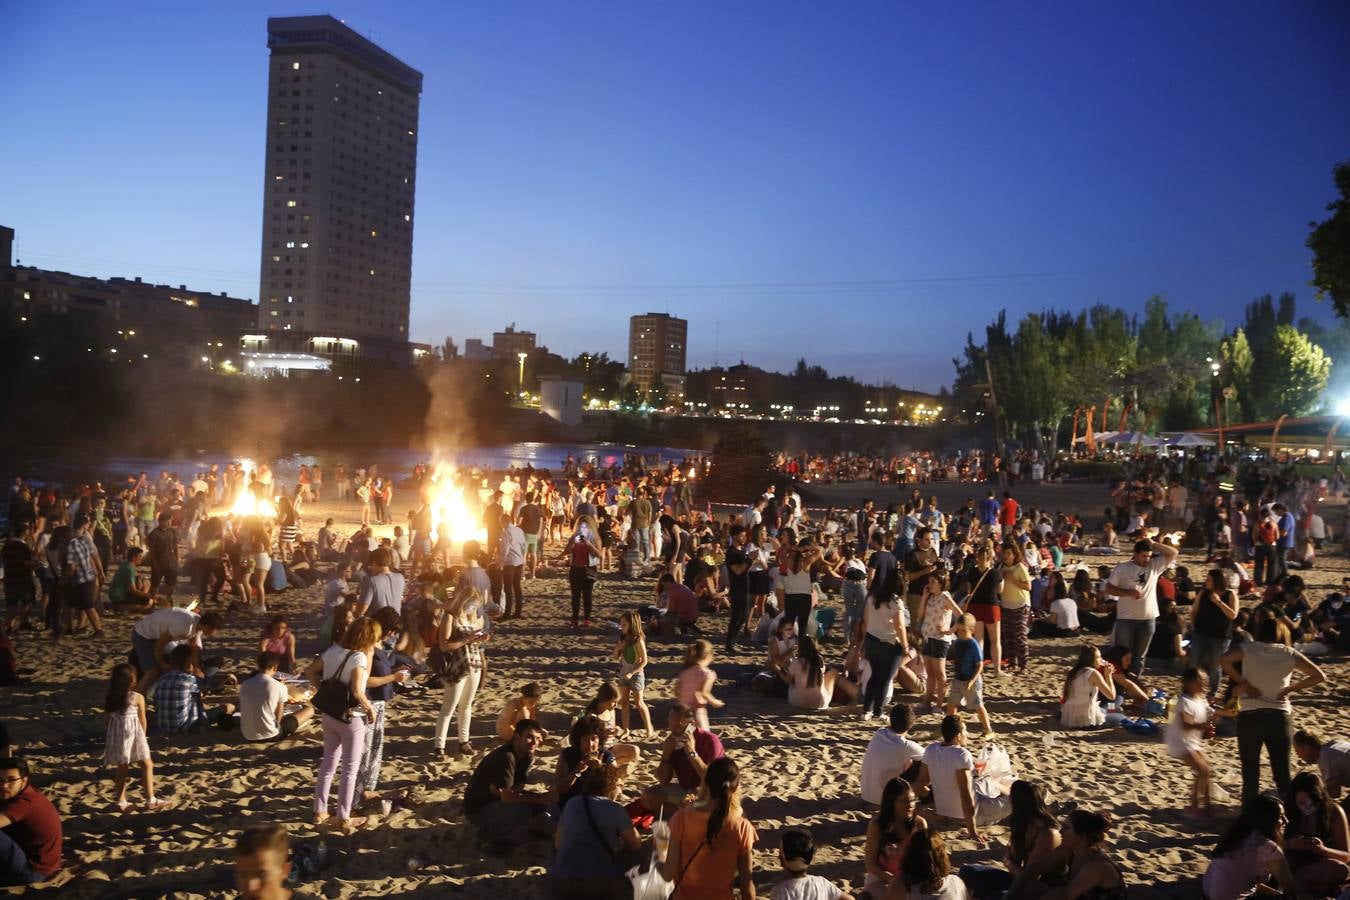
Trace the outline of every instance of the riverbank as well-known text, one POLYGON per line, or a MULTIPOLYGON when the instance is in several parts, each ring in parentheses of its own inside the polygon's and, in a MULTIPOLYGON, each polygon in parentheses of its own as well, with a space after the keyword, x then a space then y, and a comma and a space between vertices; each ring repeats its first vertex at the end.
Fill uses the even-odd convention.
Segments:
MULTIPOLYGON (((245 744, 234 734, 213 731, 198 737, 151 737, 160 794, 174 802, 166 811, 118 813, 112 803, 110 774, 101 764, 106 672, 128 652, 133 617, 112 617, 101 640, 79 635, 56 644, 19 633, 20 664, 37 669, 33 684, 0 689, 5 721, 31 761, 35 784, 52 798, 65 822, 67 860, 79 874, 58 890, 33 892, 82 898, 231 897, 230 850, 241 828, 276 821, 291 827, 297 843, 325 840, 335 859, 306 890, 332 899, 393 895, 544 898, 551 848, 543 842, 518 848, 507 857, 484 859, 474 850, 461 817, 462 794, 474 761, 491 748, 496 714, 525 681, 545 684, 542 718, 552 737, 535 768, 547 783, 568 724, 602 681, 614 677, 613 633, 602 626, 578 634, 563 627, 570 614, 566 580, 556 571, 526 585, 525 617, 500 627, 488 647, 489 667, 475 707, 472 759, 438 759, 429 752, 440 692, 399 697, 391 708, 382 787, 388 797, 420 787, 420 800, 353 836, 317 831, 309 824, 311 797, 322 741, 316 728, 265 748, 245 744)), ((1199 824, 1181 816, 1191 773, 1166 755, 1162 743, 1114 730, 1070 733, 1059 729, 1056 702, 1080 639, 1036 640, 1027 677, 989 680, 986 690, 998 742, 1009 751, 1017 774, 1045 786, 1055 804, 1108 811, 1116 820, 1110 844, 1135 897, 1156 897, 1201 873, 1223 821, 1199 824)), ((728 705, 712 714, 713 727, 742 768, 744 812, 760 833, 754 852, 757 888, 764 895, 779 879, 777 836, 788 827, 809 827, 819 847, 813 871, 858 891, 862 884, 863 837, 869 813, 859 799, 858 764, 876 726, 863 724, 850 708, 807 713, 749 691, 748 682, 763 664, 762 654, 742 650, 726 658, 717 642, 718 695, 728 705)), ((1324 662, 1330 683, 1295 697, 1295 724, 1336 739, 1350 735, 1350 709, 1342 701, 1350 665, 1336 657, 1324 662)), ((207 645, 208 655, 224 655, 230 669, 247 678, 266 615, 238 614, 207 645)), ((1045 485, 1013 490, 1023 504, 1098 516, 1105 501, 1101 486, 1045 485)), ((603 624, 651 598, 655 582, 604 575, 597 586, 595 620, 603 624)), ((268 605, 288 615, 305 653, 317 651, 321 589, 279 593, 268 605)), ((648 697, 658 711, 673 697, 673 680, 683 648, 677 641, 652 643, 648 697)), ((1009 833, 1002 825, 987 828, 992 844, 980 848, 950 823, 939 824, 956 864, 1000 861, 1009 833)), ((1209 743, 1219 784, 1236 796, 1240 782, 1234 738, 1209 743)), ((1332 549, 1307 576, 1317 600, 1350 572, 1344 557, 1332 549)), ((307 533, 332 515, 346 534, 355 529, 356 505, 325 503, 305 508, 307 533)), ((898 495, 896 486, 832 485, 826 495, 842 507, 864 490, 881 506, 898 495)), ((923 485, 948 504, 982 496, 983 485, 923 485)), ((657 743, 640 742, 645 754, 628 786, 629 795, 651 779, 657 743)), ((921 715, 912 736, 924 744, 935 739, 940 716, 921 715)), ((826 643, 828 661, 841 662, 842 643, 826 643)), ((714 639, 726 620, 717 616, 704 624, 714 639)), ((405 513, 407 496, 395 499, 396 521, 405 513)), ((1182 562, 1199 568, 1195 555, 1184 553, 1182 562)), ((1176 678, 1157 681, 1172 691, 1176 678)))

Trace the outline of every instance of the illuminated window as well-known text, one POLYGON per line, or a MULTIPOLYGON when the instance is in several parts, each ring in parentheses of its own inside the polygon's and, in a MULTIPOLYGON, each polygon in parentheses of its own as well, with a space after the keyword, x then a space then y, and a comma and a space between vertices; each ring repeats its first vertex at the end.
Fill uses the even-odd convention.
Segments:
POLYGON ((297 61, 298 62, 292 62, 291 66, 292 70, 298 70, 301 68, 301 64, 297 61))
POLYGON ((279 311, 275 310, 270 310, 269 315, 273 317, 277 317, 279 315, 279 311))
POLYGON ((292 241, 286 242, 286 246, 289 250, 295 248, 296 242, 292 241))
POLYGON ((297 200, 288 200, 286 205, 290 208, 293 208, 297 206, 297 200))
POLYGON ((410 222, 410 218, 411 218, 409 214, 405 214, 404 217, 405 222, 410 222))
POLYGON ((307 242, 303 242, 299 245, 301 249, 308 249, 309 245, 309 243, 307 242))

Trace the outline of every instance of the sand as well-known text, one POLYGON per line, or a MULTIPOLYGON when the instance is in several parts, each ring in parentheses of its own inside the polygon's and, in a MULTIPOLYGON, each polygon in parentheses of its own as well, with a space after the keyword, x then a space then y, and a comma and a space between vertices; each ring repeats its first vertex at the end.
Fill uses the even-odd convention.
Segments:
MULTIPOLYGON (((151 739, 160 795, 174 801, 170 810, 119 814, 112 802, 111 773, 100 765, 105 719, 100 709, 110 666, 126 657, 134 616, 111 617, 103 639, 78 636, 57 643, 19 633, 20 664, 36 668, 34 684, 0 689, 4 719, 34 768, 34 782, 51 797, 65 821, 65 858, 76 874, 46 893, 75 897, 232 897, 231 847, 242 827, 281 821, 299 842, 320 835, 308 822, 321 738, 317 726, 267 749, 243 745, 236 733, 151 739)), ((1198 824, 1181 817, 1191 775, 1165 754, 1161 741, 1134 737, 1118 729, 1076 734, 1060 730, 1055 702, 1079 639, 1035 640, 1028 675, 985 682, 997 740, 1010 752, 1017 775, 1043 783, 1055 802, 1111 812, 1118 822, 1111 844, 1135 896, 1147 897, 1200 874, 1222 823, 1198 824)), ((727 658, 720 653, 714 663, 725 708, 713 712, 713 726, 742 770, 745 813, 759 832, 754 862, 761 894, 778 881, 777 836, 786 826, 810 827, 819 848, 812 870, 856 891, 863 886, 862 842, 869 813, 859 799, 858 768, 875 725, 862 723, 850 707, 809 714, 750 692, 748 682, 763 660, 749 650, 727 658)), ((353 836, 322 832, 336 859, 306 890, 330 898, 380 896, 545 897, 550 845, 528 844, 504 858, 483 859, 472 848, 459 807, 472 760, 431 756, 431 736, 441 692, 399 697, 391 705, 382 787, 388 795, 419 784, 425 801, 353 836)), ((570 609, 565 578, 549 577, 526 583, 525 620, 502 625, 489 647, 489 668, 474 711, 475 759, 494 746, 495 717, 523 682, 539 680, 547 687, 542 718, 556 740, 614 666, 609 660, 615 634, 599 627, 579 635, 564 628, 570 609)), ((1344 706, 1345 661, 1325 660, 1329 683, 1296 698, 1296 724, 1337 738, 1350 734, 1350 713, 1344 706)), ((242 677, 248 676, 265 615, 239 614, 208 645, 208 654, 223 654, 242 677)), ((278 594, 272 608, 289 614, 304 653, 316 652, 321 587, 278 594)), ((1094 486, 1043 486, 1019 492, 1024 503, 1099 515, 1106 491, 1094 486)), ((606 573, 597 587, 598 623, 650 597, 653 580, 631 581, 606 573)), ((944 829, 954 864, 1000 861, 1008 830, 989 826, 990 845, 978 847, 950 822, 944 829)), ((650 644, 649 701, 669 700, 682 647, 676 642, 650 644)), ((1220 785, 1237 795, 1239 782, 1235 738, 1210 743, 1220 785)), ((1331 550, 1306 577, 1317 600, 1350 568, 1331 550)), ((817 491, 842 504, 866 493, 883 505, 896 497, 895 489, 852 484, 817 491)), ((357 508, 326 503, 307 510, 307 532, 331 514, 352 522, 357 508)), ((944 507, 981 494, 981 487, 961 485, 940 488, 944 507)), ((913 735, 924 744, 934 739, 940 715, 921 716, 913 735)), ((544 750, 536 771, 551 778, 558 744, 544 750)), ((655 765, 651 759, 639 763, 633 784, 646 783, 655 765)), ((829 659, 842 661, 843 644, 827 644, 829 659)))

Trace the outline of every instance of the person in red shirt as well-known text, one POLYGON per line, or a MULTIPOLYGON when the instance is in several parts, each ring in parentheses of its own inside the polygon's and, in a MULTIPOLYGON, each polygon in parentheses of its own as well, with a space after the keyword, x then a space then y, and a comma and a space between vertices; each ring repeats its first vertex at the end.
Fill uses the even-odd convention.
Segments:
POLYGON ((658 606, 661 606, 660 599, 664 598, 665 615, 672 618, 671 623, 680 634, 686 634, 691 630, 697 633, 696 624, 700 614, 699 598, 692 590, 676 581, 673 576, 667 573, 662 575, 657 586, 658 606))
POLYGON ((62 831, 60 818, 52 803, 39 791, 30 785, 28 765, 24 758, 0 758, 0 886, 24 885, 46 881, 61 869, 62 831))
POLYGON ((1010 492, 1004 491, 999 511, 999 523, 1005 536, 1011 528, 1016 525, 1020 514, 1020 505, 1013 498, 1010 492))

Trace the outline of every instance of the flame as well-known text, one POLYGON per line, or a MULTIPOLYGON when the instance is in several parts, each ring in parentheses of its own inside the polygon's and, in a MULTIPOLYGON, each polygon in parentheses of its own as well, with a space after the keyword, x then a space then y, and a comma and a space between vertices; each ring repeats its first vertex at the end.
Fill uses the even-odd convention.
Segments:
POLYGON ((472 482, 466 478, 461 478, 455 466, 448 463, 436 462, 431 476, 423 485, 423 492, 431 507, 433 534, 439 534, 443 524, 452 543, 459 544, 471 540, 482 542, 486 541, 486 532, 476 503, 471 503, 465 496, 466 489, 471 490, 472 482))
POLYGON ((242 492, 228 511, 228 515, 240 517, 251 517, 255 516, 267 518, 275 518, 277 514, 276 508, 271 501, 265 498, 257 500, 251 492, 246 490, 242 492))
POLYGON ((692 480, 696 478, 697 472, 696 467, 691 466, 688 471, 688 479, 692 480))

